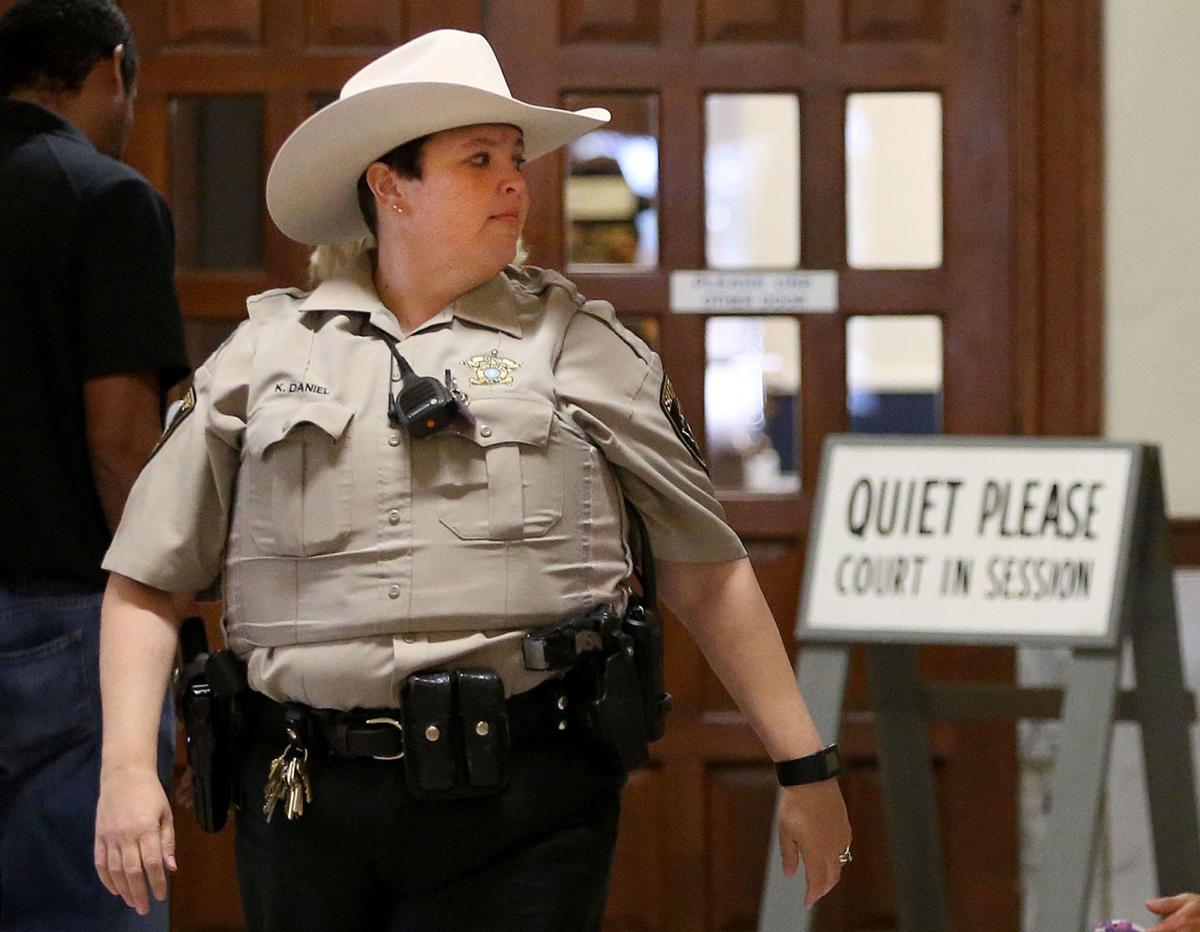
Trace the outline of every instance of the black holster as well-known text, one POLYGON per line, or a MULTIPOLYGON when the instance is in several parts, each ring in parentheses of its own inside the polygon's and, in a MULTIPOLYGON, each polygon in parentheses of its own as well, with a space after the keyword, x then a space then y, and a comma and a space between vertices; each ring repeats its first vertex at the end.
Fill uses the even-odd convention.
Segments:
POLYGON ((176 699, 184 726, 187 758, 192 774, 192 795, 194 810, 201 828, 207 832, 219 832, 225 823, 231 801, 237 798, 234 745, 241 732, 246 682, 244 666, 230 650, 209 653, 203 620, 198 617, 188 617, 180 629, 182 662, 176 681, 176 699))
POLYGON ((664 647, 662 623, 656 609, 656 591, 653 562, 648 536, 639 513, 627 504, 631 527, 631 541, 635 574, 640 580, 642 592, 631 594, 624 617, 618 616, 612 606, 601 605, 550 628, 536 630, 527 635, 523 646, 527 669, 550 670, 580 667, 571 677, 579 686, 576 701, 589 731, 596 737, 619 768, 629 771, 645 763, 649 756, 648 743, 661 739, 673 700, 664 687, 664 647))

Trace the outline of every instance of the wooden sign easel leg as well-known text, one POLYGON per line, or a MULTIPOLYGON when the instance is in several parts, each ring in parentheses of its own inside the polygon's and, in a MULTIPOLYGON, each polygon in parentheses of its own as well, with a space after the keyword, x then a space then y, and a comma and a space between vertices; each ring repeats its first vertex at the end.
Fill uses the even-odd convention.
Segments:
POLYGON ((1107 774, 1120 667, 1120 650, 1075 650, 1068 672, 1062 710, 1062 733, 1053 774, 1050 811, 1037 902, 1037 928, 1065 932, 1081 932, 1086 926, 1102 796, 1101 791, 1107 774))
POLYGON ((869 679, 897 901, 900 928, 906 932, 948 932, 947 920, 931 748, 927 721, 923 708, 917 646, 881 645, 867 648, 869 679))
MULTIPOLYGON (((839 733, 850 650, 845 646, 806 645, 801 648, 796 667, 797 679, 817 729, 825 742, 836 742, 839 733)), ((773 827, 765 874, 766 878, 759 916, 759 932, 807 932, 811 928, 812 912, 804 908, 805 884, 799 876, 788 878, 782 872, 778 834, 773 827)))

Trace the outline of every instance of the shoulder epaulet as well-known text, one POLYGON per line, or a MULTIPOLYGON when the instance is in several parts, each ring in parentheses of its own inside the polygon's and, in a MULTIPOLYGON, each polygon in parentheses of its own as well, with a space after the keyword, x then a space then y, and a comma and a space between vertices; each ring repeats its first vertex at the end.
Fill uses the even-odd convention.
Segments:
POLYGON ((600 320, 612 327, 619 325, 619 321, 614 307, 610 302, 601 300, 583 300, 577 311, 587 314, 600 320))
POLYGON ((654 353, 639 336, 627 328, 620 320, 613 305, 607 300, 587 300, 581 298, 575 313, 584 314, 601 322, 632 350, 643 362, 651 363, 654 353))
POLYGON ((503 272, 514 287, 531 295, 538 296, 554 286, 567 293, 571 300, 577 304, 582 304, 585 300, 574 283, 558 272, 533 266, 509 266, 503 272))
POLYGON ((293 287, 269 289, 264 292, 247 297, 246 302, 247 311, 250 319, 260 323, 278 318, 286 312, 293 311, 296 303, 307 297, 309 292, 293 287))

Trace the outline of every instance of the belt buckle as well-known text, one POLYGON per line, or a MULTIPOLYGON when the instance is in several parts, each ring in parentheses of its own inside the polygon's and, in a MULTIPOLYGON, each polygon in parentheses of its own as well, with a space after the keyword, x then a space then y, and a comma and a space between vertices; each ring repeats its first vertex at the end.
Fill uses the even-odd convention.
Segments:
MULTIPOLYGON (((366 720, 365 724, 382 724, 389 725, 396 728, 401 734, 403 747, 404 734, 404 730, 400 722, 394 719, 386 717, 379 717, 366 720)), ((371 755, 372 759, 388 761, 403 759, 405 751, 401 750, 400 754, 392 755, 371 755)))

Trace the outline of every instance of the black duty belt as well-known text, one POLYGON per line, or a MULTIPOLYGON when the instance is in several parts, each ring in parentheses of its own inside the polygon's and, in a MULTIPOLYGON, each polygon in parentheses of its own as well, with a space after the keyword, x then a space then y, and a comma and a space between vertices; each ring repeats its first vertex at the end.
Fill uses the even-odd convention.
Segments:
MULTIPOLYGON (((258 692, 250 692, 248 704, 249 725, 255 734, 271 740, 288 741, 288 729, 299 725, 305 733, 300 736, 307 746, 343 758, 371 758, 383 760, 399 760, 404 754, 404 718, 400 709, 361 709, 348 712, 315 708, 293 703, 279 703, 258 692)), ((533 689, 509 698, 505 703, 509 741, 514 745, 555 734, 570 733, 577 729, 570 676, 549 679, 533 689)), ((475 728, 480 724, 464 721, 462 727, 475 728)))

